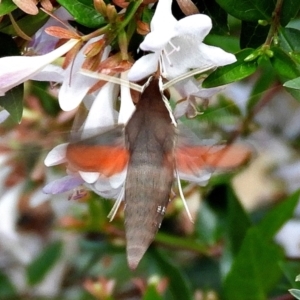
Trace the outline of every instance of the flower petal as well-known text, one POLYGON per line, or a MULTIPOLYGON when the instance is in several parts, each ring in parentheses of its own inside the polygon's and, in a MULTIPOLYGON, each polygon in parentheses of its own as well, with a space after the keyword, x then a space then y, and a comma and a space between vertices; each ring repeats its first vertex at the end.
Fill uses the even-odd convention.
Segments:
POLYGON ((91 107, 85 122, 83 126, 82 138, 87 138, 94 135, 101 133, 101 128, 106 128, 115 124, 115 115, 114 106, 117 96, 119 90, 119 86, 113 83, 108 82, 101 88, 98 94, 91 107))
POLYGON ((151 53, 144 56, 139 59, 135 62, 131 68, 128 73, 128 79, 131 81, 138 81, 147 77, 152 74, 157 70, 159 57, 160 53, 158 52, 154 52, 156 53, 151 53))
POLYGON ((7 190, 1 195, 0 204, 0 233, 2 233, 10 237, 11 238, 15 238, 17 234, 15 226, 17 220, 18 214, 18 201, 22 191, 24 187, 23 183, 17 185, 12 188, 7 190))
POLYGON ((178 21, 173 17, 171 10, 172 0, 164 0, 158 2, 155 12, 151 21, 150 28, 151 26, 151 32, 147 35, 142 43, 141 42, 140 48, 146 51, 161 51, 168 42, 169 42, 172 37, 176 35, 175 27, 178 21))
POLYGON ((44 164, 49 167, 50 166, 52 166, 60 164, 66 162, 66 151, 68 144, 69 143, 64 143, 55 147, 49 152, 44 161, 44 164))
MULTIPOLYGON (((84 61, 85 57, 84 52, 87 47, 92 43, 96 41, 101 39, 103 37, 96 37, 98 38, 91 39, 80 51, 76 56, 72 64, 68 67, 66 71, 65 78, 59 92, 59 97, 58 95, 60 107, 65 111, 69 111, 75 109, 81 102, 86 95, 89 90, 99 79, 91 77, 82 74, 79 71, 84 61)), ((105 56, 101 59, 106 58, 105 56)))
POLYGON ((113 189, 109 182, 109 179, 104 177, 100 177, 94 184, 90 185, 88 185, 94 192, 101 196, 105 198, 112 199, 117 199, 118 195, 119 195, 122 188, 122 186, 116 189, 113 189))
POLYGON ((80 171, 78 172, 82 179, 87 183, 91 184, 95 182, 96 182, 99 177, 100 174, 97 172, 86 172, 80 171))
MULTIPOLYGON (((121 85, 121 103, 120 110, 118 118, 118 124, 125 124, 128 122, 132 115, 135 110, 135 106, 132 99, 129 87, 121 85)), ((127 74, 126 76, 125 72, 121 74, 121 78, 123 79, 127 79, 127 74)))
POLYGON ((148 33, 143 42, 140 44, 140 48, 145 51, 150 51, 154 52, 157 51, 161 51, 166 45, 176 34, 175 30, 172 28, 168 30, 165 30, 155 31, 148 33))
POLYGON ((43 192, 47 194, 57 194, 69 191, 84 183, 84 180, 78 175, 69 175, 51 182, 48 184, 43 188, 43 192))
POLYGON ((71 39, 63 45, 51 52, 47 54, 39 56, 12 56, 0 58, 0 94, 5 92, 29 79, 36 74, 46 66, 59 57, 63 55, 75 46, 79 41, 75 39, 71 39))
POLYGON ((197 68, 202 69, 206 69, 214 66, 212 62, 205 56, 203 54, 200 49, 201 44, 194 37, 189 35, 184 37, 184 39, 181 37, 176 37, 172 39, 172 44, 180 50, 174 51, 171 45, 167 45, 164 52, 162 54, 162 60, 163 64, 164 76, 169 79, 172 79, 187 72, 191 69, 197 68), (173 54, 167 54, 171 52, 173 54))
POLYGON ((190 35, 194 37, 199 44, 201 43, 207 34, 208 34, 212 27, 212 23, 211 18, 206 15, 202 14, 195 14, 197 15, 193 15, 183 18, 177 22, 176 21, 175 30, 178 36, 182 36, 183 37, 187 35, 190 35))
POLYGON ((1 112, 0 110, 0 123, 4 122, 9 116, 10 115, 4 108, 1 112))
POLYGON ((151 21, 151 30, 152 32, 158 30, 156 31, 166 30, 166 28, 170 28, 174 27, 177 21, 172 14, 171 8, 172 4, 172 0, 159 0, 155 12, 151 21))
POLYGON ((199 82, 195 79, 193 78, 189 78, 191 79, 185 80, 180 82, 175 85, 175 89, 179 92, 182 97, 187 97, 190 95, 196 96, 202 98, 209 98, 211 97, 225 88, 225 86, 206 89, 201 87, 201 82, 199 82))
POLYGON ((189 101, 187 100, 183 101, 179 102, 181 103, 176 104, 176 105, 173 112, 175 118, 178 119, 186 113, 189 107, 189 101))
POLYGON ((50 64, 49 64, 38 73, 30 78, 32 79, 30 80, 42 81, 46 81, 59 83, 63 82, 63 80, 65 76, 65 72, 61 67, 50 64))
POLYGON ((127 167, 125 170, 120 173, 110 177, 109 180, 109 182, 111 186, 113 189, 117 189, 123 185, 125 181, 127 174, 127 167))
MULTIPOLYGON (((28 46, 29 49, 33 49, 33 52, 39 55, 42 55, 54 50, 57 43, 59 39, 57 37, 51 36, 45 33, 45 29, 48 27, 53 26, 57 26, 61 27, 63 26, 59 21, 54 18, 49 18, 47 22, 36 32, 28 46)), ((61 21, 66 21, 75 19, 67 12, 66 8, 61 7, 56 10, 55 10, 53 14, 61 21)))
POLYGON ((67 69, 65 74, 65 78, 59 92, 58 99, 59 97, 59 103, 62 110, 66 111, 70 111, 76 108, 81 102, 86 95, 92 85, 94 85, 97 81, 97 79, 85 76, 77 72, 77 69, 79 69, 83 62, 83 56, 78 55, 74 61, 74 65, 70 65, 67 69), (77 73, 72 73, 72 71, 76 72, 77 73))
POLYGON ((205 89, 207 88, 200 88, 199 91, 193 94, 195 96, 203 99, 208 98, 209 98, 220 92, 226 88, 226 84, 225 86, 221 86, 213 88, 205 89))
POLYGON ((202 43, 199 48, 201 52, 204 59, 206 59, 216 66, 222 66, 230 64, 236 62, 236 58, 234 54, 229 53, 218 47, 210 46, 202 43))

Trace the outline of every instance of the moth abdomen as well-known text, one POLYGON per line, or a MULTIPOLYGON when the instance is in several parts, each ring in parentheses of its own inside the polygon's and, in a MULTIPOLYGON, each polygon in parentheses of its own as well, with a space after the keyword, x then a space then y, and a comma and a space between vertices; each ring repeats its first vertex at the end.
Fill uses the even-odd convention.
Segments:
POLYGON ((169 196, 173 179, 173 171, 166 168, 158 168, 154 165, 151 166, 145 165, 144 166, 134 167, 129 167, 125 187, 125 200, 126 204, 125 211, 125 224, 127 247, 127 255, 128 263, 131 269, 135 269, 140 260, 155 237, 156 232, 159 228, 164 216, 169 199, 169 196), (139 182, 138 186, 135 182, 139 182))

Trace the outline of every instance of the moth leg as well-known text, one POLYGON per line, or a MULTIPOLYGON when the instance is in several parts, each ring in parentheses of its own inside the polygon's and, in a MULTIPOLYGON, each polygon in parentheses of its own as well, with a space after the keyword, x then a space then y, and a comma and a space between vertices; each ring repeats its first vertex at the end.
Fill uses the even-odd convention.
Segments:
POLYGON ((123 199, 124 195, 124 188, 123 186, 114 205, 109 213, 107 217, 108 217, 110 222, 113 220, 116 214, 123 199))
POLYGON ((179 192, 181 199, 182 200, 186 211, 189 218, 192 223, 194 223, 193 219, 190 212, 186 202, 186 200, 183 193, 181 183, 178 172, 177 171, 176 169, 176 175, 178 186, 179 192))

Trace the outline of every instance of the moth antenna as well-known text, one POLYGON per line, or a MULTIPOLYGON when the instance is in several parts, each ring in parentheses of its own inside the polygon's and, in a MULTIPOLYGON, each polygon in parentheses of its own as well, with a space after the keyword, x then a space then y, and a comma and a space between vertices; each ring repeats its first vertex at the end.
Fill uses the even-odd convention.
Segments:
POLYGON ((163 92, 163 86, 162 77, 159 77, 159 86, 160 92, 162 96, 163 101, 169 113, 169 115, 171 119, 172 124, 176 127, 177 127, 177 123, 175 119, 174 115, 172 111, 172 109, 168 100, 165 96, 163 92))
POLYGON ((127 80, 126 80, 109 75, 101 73, 93 72, 82 69, 80 71, 81 74, 94 78, 117 84, 127 87, 128 87, 136 91, 141 92, 143 91, 143 87, 135 83, 130 82, 127 80))
POLYGON ((179 192, 181 199, 182 200, 187 214, 191 222, 194 223, 193 219, 191 215, 188 207, 183 193, 181 184, 178 172, 177 171, 176 169, 176 175, 178 186, 179 192))
POLYGON ((124 193, 124 188, 123 186, 114 205, 109 213, 107 217, 109 218, 109 222, 113 221, 114 218, 116 214, 123 199, 124 193))
POLYGON ((203 69, 202 67, 200 70, 200 68, 189 71, 169 81, 162 85, 162 89, 165 90, 169 88, 179 82, 192 76, 203 73, 207 71, 211 70, 215 68, 215 66, 211 65, 206 68, 203 69))

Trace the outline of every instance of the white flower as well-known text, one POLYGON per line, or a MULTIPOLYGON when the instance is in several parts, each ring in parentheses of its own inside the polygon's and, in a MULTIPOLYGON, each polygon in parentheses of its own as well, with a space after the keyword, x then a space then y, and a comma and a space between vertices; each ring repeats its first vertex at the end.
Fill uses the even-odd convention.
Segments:
POLYGON ((9 114, 4 108, 1 112, 0 110, 0 123, 4 122, 9 116, 9 114))
POLYGON ((4 96, 7 91, 20 84, 27 80, 31 79, 37 74, 41 72, 45 67, 53 62, 53 61, 67 53, 70 50, 80 41, 76 39, 72 39, 67 42, 58 48, 44 55, 36 56, 12 56, 0 58, 0 96, 4 96))
POLYGON ((140 47, 142 50, 154 52, 144 56, 135 62, 128 75, 129 80, 137 81, 149 76, 157 70, 160 62, 161 71, 163 76, 168 79, 172 79, 194 68, 205 69, 209 67, 214 67, 221 66, 232 63, 237 60, 233 54, 228 53, 217 47, 209 46, 202 43, 204 37, 208 34, 212 27, 211 19, 207 15, 200 14, 189 16, 178 21, 172 16, 171 9, 172 0, 159 0, 155 13, 151 22, 151 32, 145 38, 140 47))
MULTIPOLYGON (((211 20, 208 16, 201 14, 194 15, 186 17, 178 21, 174 18, 171 12, 171 8, 172 0, 160 0, 151 23, 151 31, 145 38, 139 47, 143 50, 152 52, 140 58, 132 67, 128 75, 129 80, 134 81, 140 80, 154 73, 159 67, 162 76, 170 80, 186 73, 192 69, 199 69, 199 73, 203 70, 212 69, 232 63, 236 61, 235 55, 226 52, 220 48, 204 44, 203 40, 212 28, 212 24, 211 20)), ((190 108, 189 98, 198 97, 205 99, 210 97, 224 88, 220 87, 209 89, 203 89, 200 82, 192 77, 183 80, 175 84, 175 88, 183 98, 187 98, 184 104, 176 109, 175 114, 177 118, 186 113, 186 109, 190 108)))
MULTIPOLYGON (((92 136, 99 135, 103 129, 114 125, 126 123, 135 109, 131 97, 130 92, 128 87, 121 87, 121 106, 119 114, 114 110, 115 104, 119 91, 119 86, 113 83, 107 83, 101 88, 99 92, 94 98, 87 117, 84 123, 80 129, 81 133, 81 140, 92 136)), ((44 193, 56 194, 71 190, 84 183, 86 185, 95 192, 106 198, 117 198, 121 191, 126 175, 126 170, 118 174, 108 178, 103 175, 96 172, 85 172, 78 170, 75 172, 68 171, 69 175, 50 183, 44 187, 44 193)), ((47 156, 44 163, 49 166, 60 164, 67 161, 66 156, 66 149, 68 144, 62 144, 55 147, 47 156)))
MULTIPOLYGON (((79 52, 76 56, 73 62, 68 67, 65 73, 63 82, 59 92, 59 103, 61 108, 65 111, 69 111, 75 108, 80 104, 83 99, 87 94, 90 88, 99 80, 94 78, 90 77, 84 75, 79 72, 81 68, 85 58, 84 52, 89 45, 101 39, 103 36, 91 39, 79 52)), ((110 53, 111 47, 107 46, 102 56, 102 61, 106 59, 110 53)))

